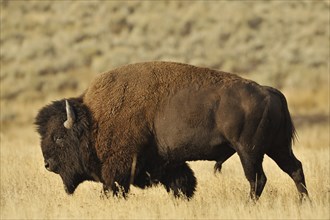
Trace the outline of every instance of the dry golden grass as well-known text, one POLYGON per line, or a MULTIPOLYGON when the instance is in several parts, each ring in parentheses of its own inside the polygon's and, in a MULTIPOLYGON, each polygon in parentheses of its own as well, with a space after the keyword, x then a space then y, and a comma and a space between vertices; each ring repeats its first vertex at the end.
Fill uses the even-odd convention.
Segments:
POLYGON ((264 162, 264 168, 268 181, 262 196, 258 203, 254 205, 248 199, 249 185, 244 176, 238 157, 235 155, 224 164, 222 174, 213 175, 213 162, 192 162, 191 166, 195 172, 198 182, 196 194, 190 202, 176 198, 167 194, 164 188, 159 186, 144 190, 133 187, 127 200, 115 198, 105 199, 101 197, 102 186, 98 183, 86 182, 81 184, 73 196, 65 195, 60 177, 45 170, 43 166, 43 160, 38 141, 38 137, 33 128, 29 127, 1 134, 1 219, 47 219, 70 218, 83 219, 152 219, 156 218, 165 219, 200 219, 204 218, 211 219, 329 219, 330 215, 329 210, 330 189, 329 174, 329 126, 327 122, 322 124, 303 126, 298 129, 299 140, 294 147, 295 154, 303 163, 308 187, 312 202, 300 204, 298 200, 298 194, 293 182, 286 174, 282 172, 272 160, 266 156, 264 162))

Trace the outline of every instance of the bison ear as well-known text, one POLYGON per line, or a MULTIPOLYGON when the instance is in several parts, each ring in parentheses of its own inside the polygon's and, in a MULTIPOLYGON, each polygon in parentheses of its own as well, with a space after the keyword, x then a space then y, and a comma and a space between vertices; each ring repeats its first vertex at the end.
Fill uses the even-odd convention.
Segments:
POLYGON ((69 102, 66 100, 65 99, 66 107, 66 111, 67 119, 64 123, 64 127, 68 129, 71 129, 74 123, 75 119, 75 115, 70 105, 69 106, 69 102))

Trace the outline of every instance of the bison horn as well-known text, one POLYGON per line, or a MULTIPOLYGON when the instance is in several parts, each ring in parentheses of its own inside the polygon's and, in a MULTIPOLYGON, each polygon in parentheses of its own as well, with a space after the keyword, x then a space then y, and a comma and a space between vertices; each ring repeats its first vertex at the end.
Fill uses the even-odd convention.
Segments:
POLYGON ((71 129, 73 125, 75 118, 74 112, 73 111, 67 100, 65 100, 66 104, 66 109, 67 119, 64 123, 64 127, 68 129, 71 129))

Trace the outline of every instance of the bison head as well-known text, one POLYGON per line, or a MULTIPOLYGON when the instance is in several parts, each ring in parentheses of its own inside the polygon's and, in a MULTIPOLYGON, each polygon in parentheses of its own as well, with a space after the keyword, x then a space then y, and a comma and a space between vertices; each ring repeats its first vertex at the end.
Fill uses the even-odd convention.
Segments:
POLYGON ((78 185, 85 180, 89 180, 93 179, 88 174, 84 159, 84 149, 89 149, 89 143, 90 119, 87 107, 78 100, 76 99, 66 100, 56 101, 49 105, 41 109, 36 118, 35 124, 37 125, 37 130, 41 137, 41 147, 44 159, 46 169, 60 175, 64 184, 65 189, 68 194, 72 194, 78 185))

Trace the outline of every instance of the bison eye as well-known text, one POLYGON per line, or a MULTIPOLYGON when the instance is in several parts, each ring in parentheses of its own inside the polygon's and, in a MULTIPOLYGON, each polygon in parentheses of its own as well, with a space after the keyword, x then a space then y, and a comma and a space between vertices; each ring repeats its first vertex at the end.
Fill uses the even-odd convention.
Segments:
POLYGON ((59 136, 53 136, 53 139, 56 144, 62 145, 63 143, 63 137, 59 136))

